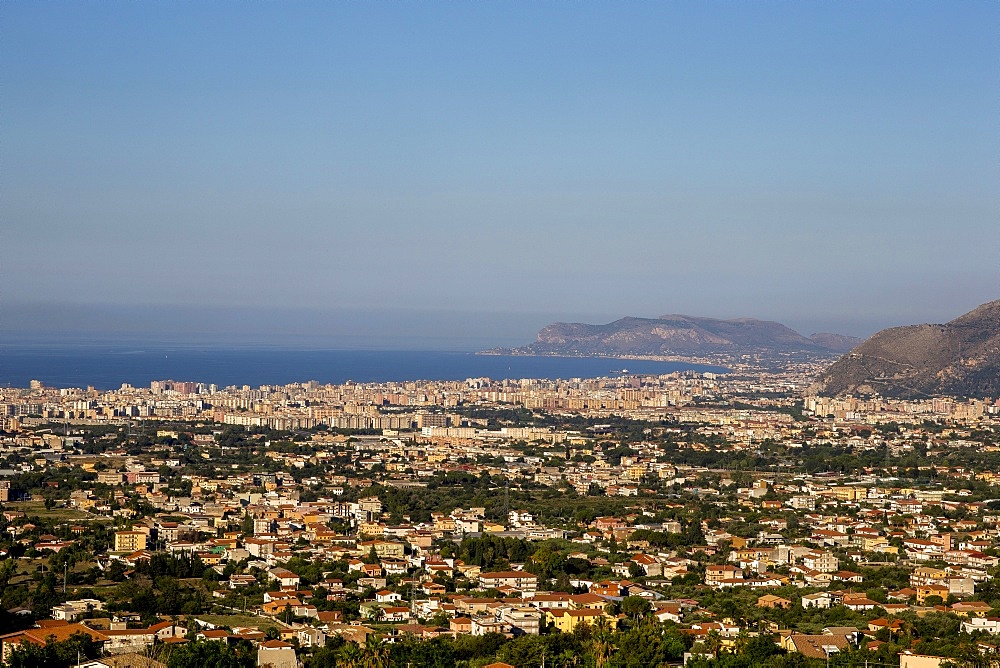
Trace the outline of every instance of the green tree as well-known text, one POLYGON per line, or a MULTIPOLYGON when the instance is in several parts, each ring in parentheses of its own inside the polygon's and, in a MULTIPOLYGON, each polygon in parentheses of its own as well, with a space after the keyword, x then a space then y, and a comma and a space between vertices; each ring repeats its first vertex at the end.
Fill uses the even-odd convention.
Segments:
POLYGON ((100 653, 100 649, 97 643, 88 635, 84 633, 75 633, 66 641, 56 642, 51 635, 44 646, 31 643, 25 643, 16 648, 9 657, 5 665, 8 668, 67 668, 84 658, 91 659, 98 657, 100 653))
POLYGON ((122 561, 115 559, 108 568, 107 573, 109 579, 115 582, 122 582, 125 578, 125 567, 122 561))
POLYGON ((365 668, 388 668, 390 665, 390 648, 389 644, 379 638, 372 638, 367 641, 362 654, 362 662, 365 668))
POLYGON ((167 663, 168 668, 256 668, 257 658, 253 647, 248 641, 240 641, 236 646, 230 646, 226 643, 215 641, 198 641, 176 647, 171 653, 167 663))
POLYGON ((622 599, 620 604, 620 608, 623 613, 637 621, 648 613, 651 607, 650 602, 640 596, 629 596, 622 599))
POLYGON ((783 651, 779 648, 770 634, 763 633, 754 637, 750 638, 738 648, 739 653, 749 660, 751 666, 763 665, 769 657, 783 653, 783 651))

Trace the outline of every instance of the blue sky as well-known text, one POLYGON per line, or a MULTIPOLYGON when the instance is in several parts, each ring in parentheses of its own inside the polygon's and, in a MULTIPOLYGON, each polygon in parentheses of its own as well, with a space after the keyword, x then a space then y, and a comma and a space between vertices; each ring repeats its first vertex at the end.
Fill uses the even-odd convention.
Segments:
POLYGON ((1000 295, 1000 4, 994 2, 356 3, 199 3, 0 3, 0 283, 7 330, 66 326, 82 305, 136 306, 133 327, 158 327, 148 311, 197 313, 198 326, 222 334, 231 318, 212 315, 214 308, 328 314, 330 332, 357 335, 410 321, 425 339, 462 327, 482 338, 530 339, 537 328, 554 319, 603 320, 668 313, 777 319, 807 334, 821 330, 864 335, 888 325, 947 320, 1000 295))

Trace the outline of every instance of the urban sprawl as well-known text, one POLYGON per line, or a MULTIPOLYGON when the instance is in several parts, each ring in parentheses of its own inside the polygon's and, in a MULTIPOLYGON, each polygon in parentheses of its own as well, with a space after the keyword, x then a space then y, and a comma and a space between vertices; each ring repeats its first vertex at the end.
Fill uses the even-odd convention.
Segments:
POLYGON ((115 389, 31 387, 0 389, 0 645, 4 666, 112 668, 333 668, 339 666, 698 666, 998 666, 1000 658, 1000 400, 951 398, 812 397, 808 387, 823 365, 809 361, 766 370, 733 362, 729 374, 682 372, 658 376, 615 374, 597 379, 359 383, 226 387, 173 379, 115 389))

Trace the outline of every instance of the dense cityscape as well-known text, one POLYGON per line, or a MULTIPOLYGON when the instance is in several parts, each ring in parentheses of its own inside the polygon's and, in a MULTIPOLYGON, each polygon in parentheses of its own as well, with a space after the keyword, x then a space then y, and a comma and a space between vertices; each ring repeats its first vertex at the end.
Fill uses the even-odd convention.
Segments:
POLYGON ((1000 668, 1000 39, 1000 1, 462 2, 142 2, 2 0, 0 12, 0 668, 1000 668))
POLYGON ((592 379, 319 384, 223 388, 194 381, 165 380, 114 389, 32 387, 0 391, 2 538, 3 659, 6 666, 183 667, 207 663, 225 666, 477 666, 828 665, 989 665, 999 632, 1000 508, 993 501, 1000 454, 1000 401, 941 397, 914 400, 815 396, 808 391, 821 363, 790 363, 766 370, 731 362, 732 373, 681 372, 658 376, 616 375, 592 379))

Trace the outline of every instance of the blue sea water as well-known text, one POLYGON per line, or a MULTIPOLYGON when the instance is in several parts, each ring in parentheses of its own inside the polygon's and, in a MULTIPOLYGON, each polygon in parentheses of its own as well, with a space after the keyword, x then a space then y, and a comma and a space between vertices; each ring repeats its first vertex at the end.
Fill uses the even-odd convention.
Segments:
POLYGON ((0 345, 0 386, 27 387, 34 378, 53 388, 95 386, 99 389, 115 389, 126 383, 136 387, 147 386, 153 380, 193 381, 223 386, 236 385, 276 385, 313 380, 323 383, 404 381, 409 380, 457 380, 486 377, 496 380, 527 378, 569 379, 611 376, 625 368, 636 374, 663 374, 677 371, 726 372, 722 367, 684 363, 591 358, 475 355, 467 352, 278 349, 267 348, 128 347, 0 345))

